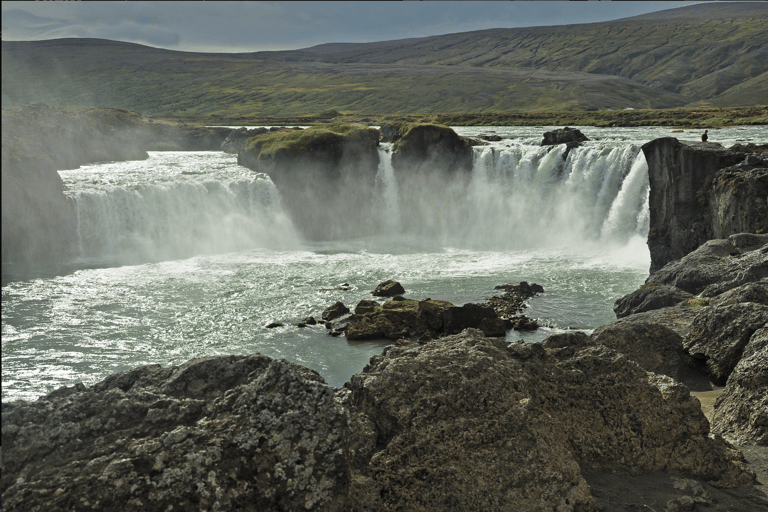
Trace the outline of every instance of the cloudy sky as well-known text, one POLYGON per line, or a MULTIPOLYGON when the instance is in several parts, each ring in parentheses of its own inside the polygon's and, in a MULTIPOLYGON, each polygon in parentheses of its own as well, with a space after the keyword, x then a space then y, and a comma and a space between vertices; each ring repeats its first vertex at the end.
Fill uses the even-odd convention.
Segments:
POLYGON ((2 39, 6 41, 79 37, 100 38, 132 42, 175 50, 211 52, 244 52, 303 48, 329 42, 369 42, 444 34, 484 29, 573 24, 606 21, 694 4, 699 2, 571 2, 550 1, 452 2, 427 1, 423 2, 150 2, 10 2, 2 1, 2 39))

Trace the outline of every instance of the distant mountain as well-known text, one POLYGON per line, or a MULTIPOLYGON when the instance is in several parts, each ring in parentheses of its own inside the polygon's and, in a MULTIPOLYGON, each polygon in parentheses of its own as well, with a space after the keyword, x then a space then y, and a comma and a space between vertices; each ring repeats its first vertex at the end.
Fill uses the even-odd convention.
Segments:
POLYGON ((209 54, 171 51, 134 44, 92 39, 68 39, 22 42, 2 42, 2 106, 39 101, 60 105, 71 104, 125 108, 149 115, 216 115, 228 117, 251 115, 309 115, 331 110, 347 113, 382 114, 616 109, 697 106, 768 105, 768 4, 760 2, 720 2, 694 5, 610 22, 575 25, 488 30, 370 43, 330 43, 300 50, 241 54, 209 54))

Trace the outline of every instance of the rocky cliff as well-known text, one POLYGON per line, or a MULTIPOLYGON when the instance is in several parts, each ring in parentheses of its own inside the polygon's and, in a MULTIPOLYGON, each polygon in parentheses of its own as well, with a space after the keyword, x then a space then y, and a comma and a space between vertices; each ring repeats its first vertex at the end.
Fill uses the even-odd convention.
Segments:
POLYGON ((64 187, 57 171, 76 168, 87 163, 99 161, 145 159, 148 149, 189 150, 219 149, 230 128, 195 128, 153 121, 134 112, 118 109, 76 107, 56 108, 41 103, 2 109, 2 262, 24 264, 64 261, 74 254, 76 241, 74 207, 63 193, 64 187))
POLYGON ((373 204, 376 175, 379 163, 378 153, 379 131, 362 125, 332 123, 303 130, 286 130, 259 135, 248 139, 238 154, 238 163, 255 171, 268 174, 277 187, 295 225, 307 238, 323 240, 368 235, 374 225, 373 204))
POLYGON ((650 184, 650 229, 648 240, 651 257, 651 273, 655 272, 671 261, 679 259, 710 239, 724 238, 737 233, 761 233, 768 230, 768 145, 738 145, 727 149, 716 143, 704 143, 680 141, 674 138, 662 138, 647 143, 642 148, 648 163, 650 184))
POLYGON ((618 300, 614 309, 620 319, 595 331, 593 341, 600 343, 611 341, 609 345, 630 357, 647 370, 677 376, 690 367, 705 375, 718 384, 725 385, 725 392, 716 403, 711 429, 731 440, 768 446, 768 424, 765 405, 768 394, 768 381, 766 370, 766 326, 768 322, 768 234, 737 234, 725 239, 711 240, 678 261, 671 262, 649 277, 642 288, 618 300), (605 337, 607 333, 620 333, 625 346, 605 337), (651 337, 642 335, 650 330, 655 334, 651 337))

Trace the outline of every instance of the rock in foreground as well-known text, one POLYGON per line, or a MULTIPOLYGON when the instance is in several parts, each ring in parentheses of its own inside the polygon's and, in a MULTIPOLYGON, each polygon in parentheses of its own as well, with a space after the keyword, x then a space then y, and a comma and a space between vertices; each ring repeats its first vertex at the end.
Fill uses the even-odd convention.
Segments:
POLYGON ((256 354, 195 360, 178 367, 147 366, 112 376, 91 388, 63 388, 33 403, 15 402, 3 406, 3 501, 5 510, 186 510, 397 510, 570 511, 594 509, 594 500, 582 472, 602 471, 634 476, 662 470, 704 479, 725 487, 751 484, 753 476, 725 442, 708 437, 708 422, 685 388, 666 377, 649 374, 617 352, 601 346, 574 346, 571 354, 554 355, 541 344, 510 344, 470 331, 422 346, 388 349, 340 391, 329 387, 311 370, 256 354))

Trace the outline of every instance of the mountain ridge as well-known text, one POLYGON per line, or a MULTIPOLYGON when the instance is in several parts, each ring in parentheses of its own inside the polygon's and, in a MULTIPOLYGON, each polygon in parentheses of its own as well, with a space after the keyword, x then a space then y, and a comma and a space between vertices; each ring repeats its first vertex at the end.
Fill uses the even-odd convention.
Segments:
POLYGON ((364 43, 327 43, 297 50, 226 54, 175 51, 113 41, 72 39, 2 43, 2 102, 4 106, 36 101, 124 108, 150 115, 199 116, 273 115, 277 114, 306 115, 331 110, 353 114, 385 114, 568 110, 594 110, 632 108, 722 107, 768 105, 768 3, 701 4, 608 22, 543 27, 501 28, 426 37, 364 43))

